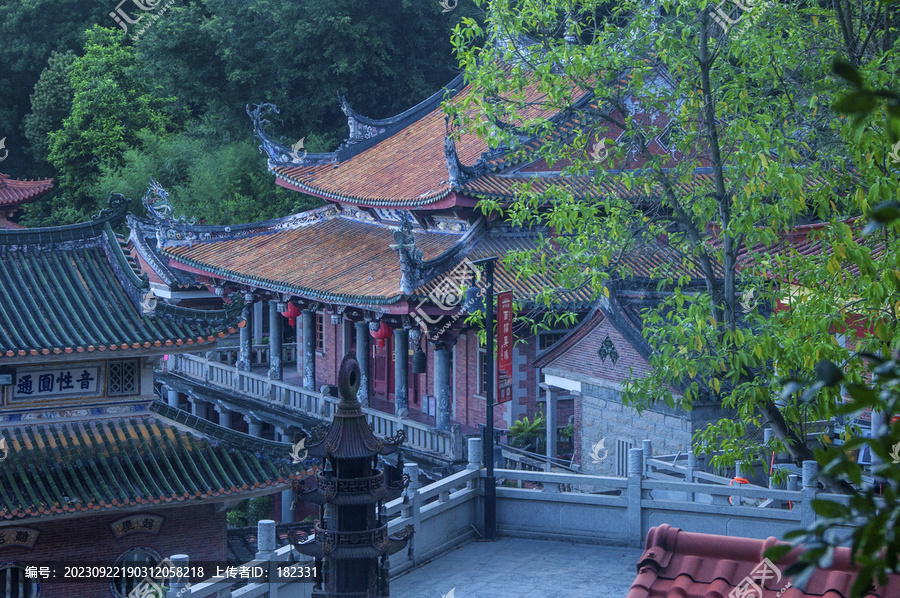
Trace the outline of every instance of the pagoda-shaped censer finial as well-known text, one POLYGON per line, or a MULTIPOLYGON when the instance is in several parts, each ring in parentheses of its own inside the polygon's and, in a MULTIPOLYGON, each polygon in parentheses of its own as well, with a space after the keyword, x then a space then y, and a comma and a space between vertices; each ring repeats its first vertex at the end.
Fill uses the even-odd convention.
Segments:
POLYGON ((341 363, 338 383, 341 399, 337 406, 331 426, 323 438, 308 448, 308 455, 323 459, 323 466, 317 474, 317 485, 312 490, 297 486, 298 499, 321 504, 314 537, 293 547, 300 553, 315 557, 324 577, 313 592, 313 598, 337 597, 346 598, 389 598, 388 556, 404 548, 412 534, 411 525, 396 537, 388 537, 386 519, 383 515, 383 502, 399 497, 408 482, 402 474, 402 456, 398 455, 398 468, 387 468, 387 476, 378 467, 380 455, 398 453, 403 440, 402 430, 397 436, 384 439, 377 438, 370 428, 357 397, 361 376, 358 363, 352 355, 347 355, 341 363))

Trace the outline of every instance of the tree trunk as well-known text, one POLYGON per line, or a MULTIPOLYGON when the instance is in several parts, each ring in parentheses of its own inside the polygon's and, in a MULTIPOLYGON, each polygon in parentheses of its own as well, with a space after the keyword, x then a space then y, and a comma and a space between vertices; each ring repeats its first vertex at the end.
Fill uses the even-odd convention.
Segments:
MULTIPOLYGON (((795 432, 790 429, 780 410, 773 401, 769 401, 759 407, 763 415, 772 429, 774 434, 782 440, 796 466, 802 467, 802 462, 808 460, 815 460, 814 454, 806 445, 805 439, 799 438, 795 432)), ((822 477, 821 480, 824 484, 828 492, 840 494, 856 494, 856 490, 846 481, 822 477)))

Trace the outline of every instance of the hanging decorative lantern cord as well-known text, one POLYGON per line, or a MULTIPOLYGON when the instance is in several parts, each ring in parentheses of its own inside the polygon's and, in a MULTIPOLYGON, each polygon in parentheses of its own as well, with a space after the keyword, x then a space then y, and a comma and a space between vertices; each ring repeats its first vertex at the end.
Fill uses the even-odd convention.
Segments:
POLYGON ((280 313, 285 317, 289 319, 289 324, 292 328, 295 327, 296 318, 301 315, 301 310, 296 304, 292 302, 288 302, 286 311, 280 313))
POLYGON ((384 348, 386 344, 386 340, 391 336, 393 332, 392 328, 382 321, 380 327, 375 331, 370 331, 371 336, 377 340, 379 348, 384 348))

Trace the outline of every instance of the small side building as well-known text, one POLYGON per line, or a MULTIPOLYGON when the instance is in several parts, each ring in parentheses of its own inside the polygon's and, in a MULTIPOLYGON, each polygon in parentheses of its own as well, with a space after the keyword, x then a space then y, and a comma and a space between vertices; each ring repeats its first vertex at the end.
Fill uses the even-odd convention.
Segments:
POLYGON ((551 403, 545 412, 556 413, 554 403, 568 401, 574 402, 574 462, 583 472, 600 475, 627 475, 628 449, 640 447, 643 440, 651 440, 655 454, 685 453, 690 450, 694 433, 723 416, 719 405, 696 404, 691 412, 657 402, 640 413, 633 407, 623 403, 624 382, 632 376, 643 377, 651 372, 650 359, 652 348, 642 335, 641 309, 651 304, 655 299, 647 294, 627 293, 613 290, 609 297, 599 301, 580 324, 547 350, 537 356, 532 367, 540 368, 543 375, 544 400, 551 403))

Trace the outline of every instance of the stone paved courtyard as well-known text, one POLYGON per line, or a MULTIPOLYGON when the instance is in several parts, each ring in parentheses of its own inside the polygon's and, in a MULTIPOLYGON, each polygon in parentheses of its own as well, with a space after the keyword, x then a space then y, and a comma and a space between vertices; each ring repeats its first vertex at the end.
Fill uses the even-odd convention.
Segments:
POLYGON ((610 547, 508 538, 502 538, 496 542, 471 542, 391 581, 391 598, 442 598, 455 587, 454 598, 624 598, 636 575, 636 562, 642 552, 638 549, 610 547))

